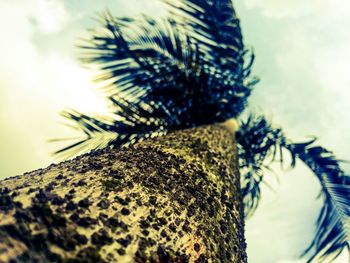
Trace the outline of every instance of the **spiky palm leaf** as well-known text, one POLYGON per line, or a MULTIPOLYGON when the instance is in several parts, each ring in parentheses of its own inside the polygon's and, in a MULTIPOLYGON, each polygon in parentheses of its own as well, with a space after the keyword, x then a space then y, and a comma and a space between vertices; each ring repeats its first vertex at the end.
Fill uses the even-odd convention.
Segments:
POLYGON ((333 260, 341 253, 344 248, 350 249, 350 176, 346 175, 340 167, 339 162, 332 153, 326 149, 315 144, 315 140, 305 143, 295 144, 291 143, 283 146, 291 152, 293 159, 293 166, 296 158, 303 161, 313 172, 319 180, 322 188, 321 196, 324 200, 322 209, 317 221, 317 230, 316 235, 312 243, 303 255, 310 255, 310 261, 314 259, 317 263, 326 258, 333 260))
POLYGON ((244 46, 242 39, 242 35, 239 21, 233 8, 232 1, 228 0, 162 0, 171 7, 171 11, 178 20, 186 25, 191 35, 201 44, 205 47, 215 63, 219 64, 220 68, 231 71, 235 71, 237 77, 241 77, 241 82, 244 78, 244 76, 249 75, 250 67, 244 67, 245 62, 244 57, 247 51, 244 46))
POLYGON ((297 158, 308 166, 317 177, 321 185, 321 193, 324 203, 317 221, 317 229, 315 237, 312 242, 303 255, 309 255, 309 262, 320 262, 325 259, 332 260, 338 256, 345 248, 350 249, 350 177, 343 172, 338 161, 331 152, 322 147, 315 145, 316 139, 303 143, 292 143, 285 137, 280 129, 273 128, 263 116, 255 117, 250 116, 246 121, 242 122, 241 128, 237 133, 237 140, 242 169, 242 192, 244 196, 246 211, 246 215, 252 215, 258 204, 260 197, 260 184, 263 180, 266 161, 276 160, 276 153, 279 152, 279 161, 284 163, 283 152, 285 150, 289 151, 292 157, 291 167, 295 167, 297 158))
POLYGON ((253 117, 251 114, 246 121, 241 122, 240 129, 237 131, 236 136, 238 149, 241 178, 241 190, 244 198, 245 212, 246 217, 252 216, 258 205, 260 198, 260 184, 264 182, 264 174, 270 171, 269 165, 275 160, 277 153, 282 153, 281 148, 285 139, 280 128, 273 128, 262 116, 258 117, 253 117))
MULTIPOLYGON (((197 21, 198 29, 208 22, 207 28, 213 27, 205 34, 208 38, 217 40, 220 45, 216 47, 207 41, 199 41, 188 29, 180 19, 167 19, 157 20, 144 16, 140 19, 115 18, 108 12, 101 16, 100 22, 103 26, 96 31, 91 31, 91 38, 82 43, 82 61, 86 64, 98 65, 101 74, 95 79, 102 83, 109 98, 116 95, 125 102, 134 105, 141 103, 147 105, 157 104, 161 108, 172 114, 177 121, 177 125, 166 126, 166 130, 182 129, 207 124, 224 121, 237 116, 244 110, 253 85, 258 81, 249 77, 251 62, 244 69, 244 49, 238 21, 233 11, 229 17, 226 12, 224 21, 216 11, 214 21, 197 21), (235 53, 225 57, 227 49, 234 49, 235 53), (237 29, 229 34, 235 36, 230 39, 228 30, 233 28, 237 29), (226 29, 225 22, 235 23, 226 29), (219 29, 226 33, 217 36, 219 29), (217 53, 220 48, 222 54, 217 53)), ((113 125, 104 125, 105 121, 97 117, 95 123, 104 124, 97 130, 90 131, 81 143, 91 141, 99 136, 98 133, 123 132, 118 130, 118 121, 112 121, 113 125)), ((94 117, 70 112, 63 115, 76 122, 86 130, 87 123, 93 122, 94 117)), ((73 153, 75 149, 81 149, 81 144, 74 144, 61 150, 73 153)), ((152 125, 143 129, 147 130, 158 129, 152 125)), ((191 27, 196 27, 195 17, 191 23, 191 27)), ((146 126, 151 122, 146 121, 142 125, 146 126)))
MULTIPOLYGON (((248 51, 244 45, 240 26, 240 22, 233 8, 232 0, 161 0, 169 6, 173 18, 180 24, 184 26, 190 36, 196 40, 196 44, 200 46, 205 51, 206 59, 211 62, 211 66, 215 69, 208 74, 224 80, 229 86, 229 90, 236 92, 235 100, 230 100, 229 103, 244 106, 234 111, 236 116, 243 111, 246 105, 246 101, 250 94, 252 88, 258 81, 258 79, 250 77, 252 65, 254 61, 254 54, 248 51)), ((212 85, 216 83, 209 83, 212 85)))
POLYGON ((69 158, 77 154, 85 153, 97 149, 101 149, 108 146, 119 147, 126 146, 150 137, 158 136, 166 134, 170 129, 174 129, 179 125, 179 121, 176 115, 172 114, 164 105, 152 102, 148 104, 140 102, 134 103, 117 96, 113 96, 108 99, 114 104, 114 112, 108 116, 91 116, 74 111, 65 111, 61 114, 73 123, 73 128, 80 130, 85 136, 81 138, 73 138, 53 140, 54 141, 71 140, 75 140, 72 144, 55 152, 55 154, 65 158, 69 158))
POLYGON ((102 19, 102 30, 92 32, 92 37, 81 47, 86 50, 82 59, 84 63, 98 64, 102 74, 96 79, 104 82, 110 93, 127 96, 128 100, 140 100, 148 103, 152 101, 162 102, 166 106, 175 108, 179 111, 186 112, 183 116, 190 116, 192 120, 186 120, 182 122, 201 124, 224 120, 236 116, 243 111, 252 87, 255 83, 254 78, 243 86, 243 80, 248 78, 251 65, 242 72, 237 73, 236 68, 232 66, 230 70, 224 69, 223 64, 217 64, 209 52, 207 46, 200 44, 177 22, 171 19, 165 19, 158 21, 145 16, 139 20, 123 20, 114 18, 106 13, 102 19), (196 117, 199 110, 205 111, 206 119, 196 117))

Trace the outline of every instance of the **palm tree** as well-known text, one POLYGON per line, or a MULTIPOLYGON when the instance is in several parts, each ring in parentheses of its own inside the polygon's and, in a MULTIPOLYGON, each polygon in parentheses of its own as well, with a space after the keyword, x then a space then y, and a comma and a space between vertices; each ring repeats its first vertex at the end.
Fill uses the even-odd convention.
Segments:
POLYGON ((272 161, 285 163, 285 154, 289 152, 291 161, 288 165, 294 167, 298 159, 309 167, 321 184, 320 196, 323 200, 323 206, 318 218, 315 236, 312 242, 303 254, 311 261, 317 262, 334 259, 344 250, 350 250, 350 177, 341 170, 340 163, 330 151, 317 145, 316 138, 302 143, 294 143, 288 139, 280 128, 274 128, 264 116, 257 116, 252 113, 241 114, 245 111, 249 96, 258 82, 257 78, 250 76, 255 55, 244 46, 239 21, 230 0, 162 0, 169 8, 169 15, 161 20, 145 16, 138 18, 115 18, 107 11, 99 17, 101 27, 91 32, 91 37, 82 44, 82 61, 87 64, 98 65, 100 73, 96 80, 102 83, 105 94, 113 109, 109 116, 90 116, 71 110, 62 112, 64 117, 74 122, 76 127, 84 133, 83 137, 55 153, 63 157, 67 157, 106 147, 124 147, 150 137, 163 135, 176 130, 223 122, 232 119, 239 123, 239 128, 235 135, 237 140, 241 178, 241 189, 244 199, 245 217, 252 216, 258 206, 260 198, 260 187, 272 161))

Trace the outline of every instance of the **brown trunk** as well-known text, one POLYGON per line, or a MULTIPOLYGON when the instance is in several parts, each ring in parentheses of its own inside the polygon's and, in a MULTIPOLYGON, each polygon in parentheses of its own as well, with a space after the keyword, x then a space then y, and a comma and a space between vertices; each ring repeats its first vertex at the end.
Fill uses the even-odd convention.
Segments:
POLYGON ((236 150, 230 133, 220 125, 213 125, 175 132, 166 136, 141 142, 129 148, 96 151, 56 165, 2 181, 0 183, 0 262, 52 262, 246 262, 242 200, 240 192, 236 150))

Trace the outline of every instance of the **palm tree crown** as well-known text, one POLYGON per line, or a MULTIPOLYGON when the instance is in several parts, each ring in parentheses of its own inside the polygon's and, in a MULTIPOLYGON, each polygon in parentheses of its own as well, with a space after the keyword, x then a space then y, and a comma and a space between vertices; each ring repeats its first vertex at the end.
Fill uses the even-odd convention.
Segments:
POLYGON ((72 110, 63 112, 63 116, 74 122, 86 136, 55 153, 67 157, 105 147, 117 147, 129 145, 149 137, 159 136, 175 130, 222 122, 232 118, 241 119, 241 125, 236 135, 240 159, 241 185, 244 200, 246 216, 252 216, 260 201, 260 186, 272 160, 284 162, 284 153, 289 152, 292 158, 290 165, 294 168, 297 158, 307 165, 319 180, 322 187, 321 193, 324 203, 318 219, 315 238, 303 255, 308 255, 309 261, 335 258, 345 249, 350 250, 350 177, 341 170, 339 162, 330 151, 316 145, 316 139, 303 143, 292 143, 283 133, 281 129, 275 128, 262 116, 250 115, 247 119, 241 116, 247 105, 247 100, 258 80, 250 75, 255 55, 244 47, 239 21, 230 0, 161 0, 169 7, 169 17, 161 19, 155 19, 145 16, 137 19, 129 18, 116 18, 107 12, 100 16, 101 27, 91 33, 91 37, 81 45, 83 63, 98 65, 100 72, 96 80, 102 83, 107 98, 113 106, 113 112, 108 116, 89 116, 72 110))

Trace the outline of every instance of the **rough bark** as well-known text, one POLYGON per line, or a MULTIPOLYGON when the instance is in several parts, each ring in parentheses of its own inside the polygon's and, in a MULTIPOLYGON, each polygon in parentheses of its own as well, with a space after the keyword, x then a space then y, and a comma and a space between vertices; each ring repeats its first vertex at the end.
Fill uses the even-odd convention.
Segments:
POLYGON ((62 163, 1 181, 0 187, 0 262, 64 262, 246 262, 243 213, 239 182, 236 151, 232 137, 226 129, 218 125, 213 125, 173 133, 166 136, 145 141, 128 148, 118 149, 106 149, 90 153, 62 163))

